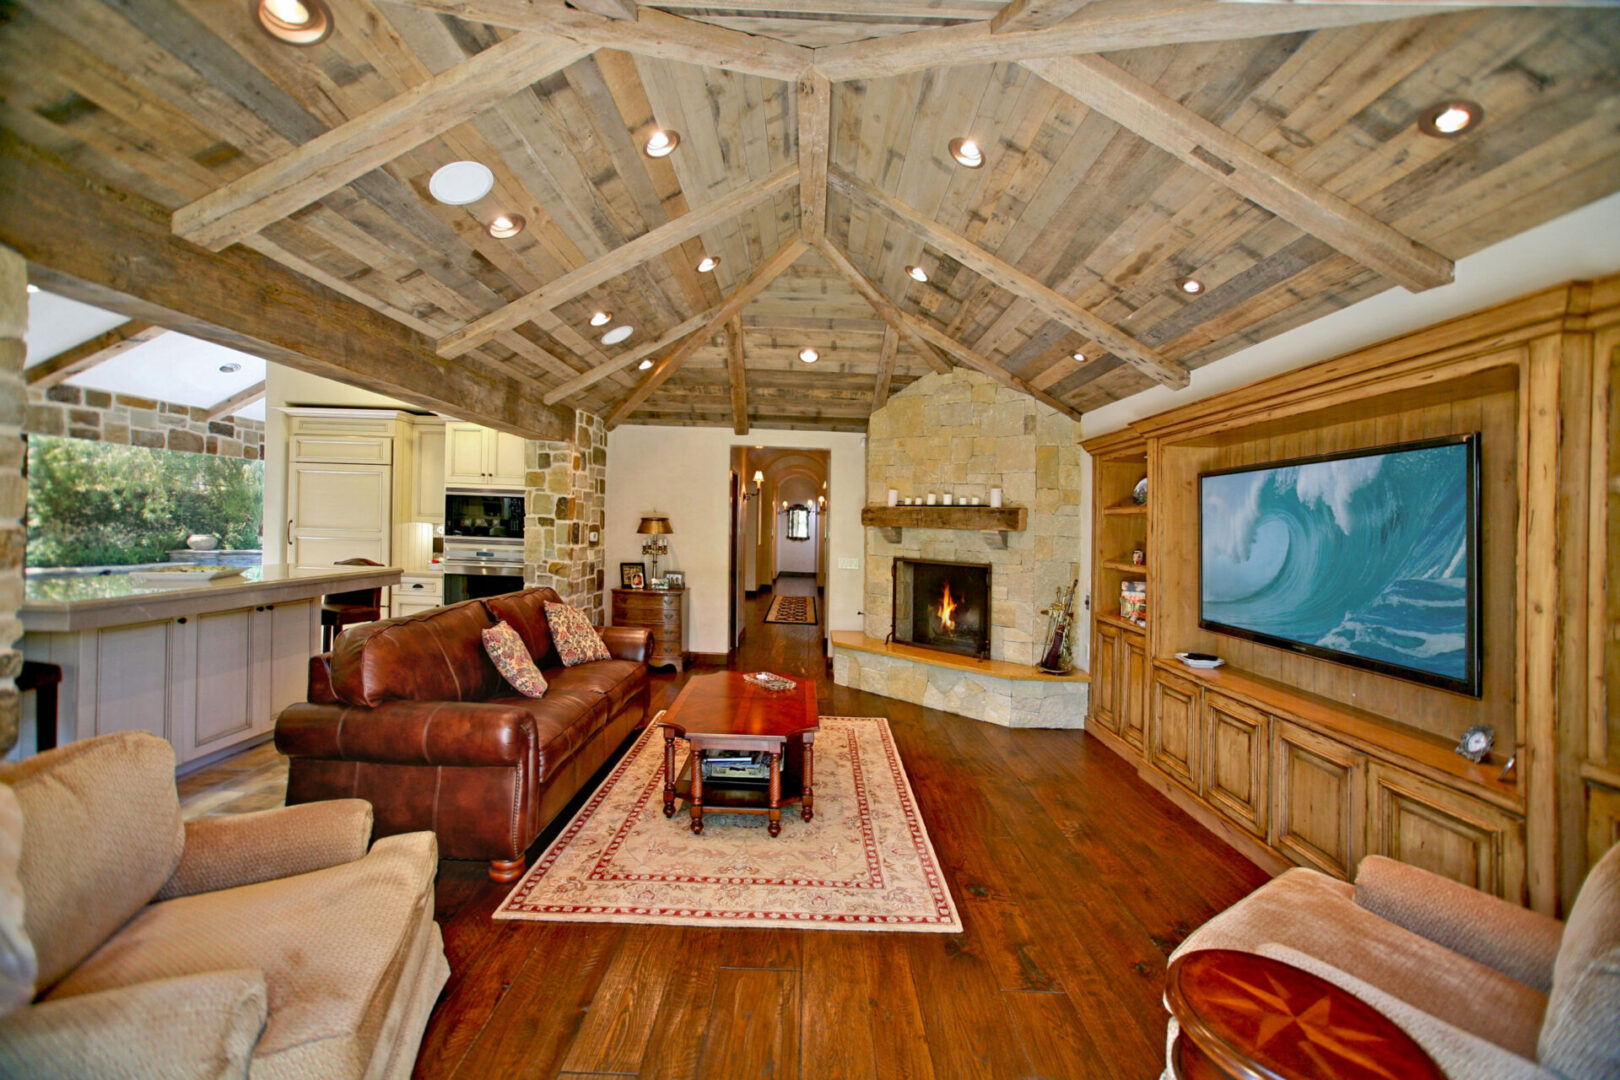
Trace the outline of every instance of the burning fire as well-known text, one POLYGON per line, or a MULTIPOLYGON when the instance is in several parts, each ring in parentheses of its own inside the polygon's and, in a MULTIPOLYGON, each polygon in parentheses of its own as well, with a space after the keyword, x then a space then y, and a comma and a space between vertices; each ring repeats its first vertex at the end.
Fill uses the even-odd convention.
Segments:
POLYGON ((955 632, 956 626, 953 614, 960 602, 953 598, 949 584, 945 583, 942 601, 936 612, 942 629, 948 632, 955 632))

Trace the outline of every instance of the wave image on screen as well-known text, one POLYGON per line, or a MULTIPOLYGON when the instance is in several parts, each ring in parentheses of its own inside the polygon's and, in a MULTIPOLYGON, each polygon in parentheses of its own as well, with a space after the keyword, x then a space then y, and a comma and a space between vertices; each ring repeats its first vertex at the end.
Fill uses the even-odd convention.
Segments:
POLYGON ((1476 515, 1477 437, 1200 476, 1201 594, 1200 625, 1465 692, 1479 693, 1474 592, 1477 588, 1476 515))

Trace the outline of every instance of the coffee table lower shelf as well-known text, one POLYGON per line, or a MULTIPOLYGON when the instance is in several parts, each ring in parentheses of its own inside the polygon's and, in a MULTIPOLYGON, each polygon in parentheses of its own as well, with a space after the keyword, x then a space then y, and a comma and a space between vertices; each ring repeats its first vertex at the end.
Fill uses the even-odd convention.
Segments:
POLYGON ((702 784, 700 801, 693 800, 691 792, 693 760, 689 755, 676 780, 673 792, 666 790, 664 805, 665 817, 674 817, 678 803, 683 803, 690 813, 692 832, 702 834, 705 812, 767 815, 769 819, 768 832, 773 837, 780 834, 781 809, 798 803, 802 820, 809 823, 813 818, 813 795, 806 793, 802 777, 796 769, 782 767, 779 774, 780 792, 773 806, 768 781, 709 780, 702 784))

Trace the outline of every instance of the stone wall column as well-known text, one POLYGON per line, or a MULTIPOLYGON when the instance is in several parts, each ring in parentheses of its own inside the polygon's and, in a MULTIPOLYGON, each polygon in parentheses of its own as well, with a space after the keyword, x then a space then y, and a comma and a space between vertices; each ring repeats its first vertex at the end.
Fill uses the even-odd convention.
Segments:
POLYGON ((27 397, 23 374, 28 306, 26 262, 16 251, 0 246, 0 755, 9 752, 19 738, 19 702, 14 680, 21 667, 21 653, 17 647, 23 631, 17 615, 22 601, 25 534, 22 522, 25 513, 26 488, 22 470, 25 450, 21 432, 27 397))
POLYGON ((605 513, 606 433, 602 417, 578 411, 572 440, 533 440, 527 444, 527 503, 525 584, 532 587, 552 587, 568 603, 585 613, 598 625, 605 623, 603 530, 605 513))

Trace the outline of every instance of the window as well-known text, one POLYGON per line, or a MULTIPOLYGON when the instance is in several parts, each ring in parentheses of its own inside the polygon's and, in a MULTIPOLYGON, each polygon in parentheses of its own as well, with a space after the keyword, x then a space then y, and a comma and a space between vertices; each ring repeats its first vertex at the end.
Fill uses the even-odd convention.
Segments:
POLYGON ((788 540, 804 541, 810 539, 809 512, 807 508, 800 506, 796 506, 787 509, 787 536, 788 540))

